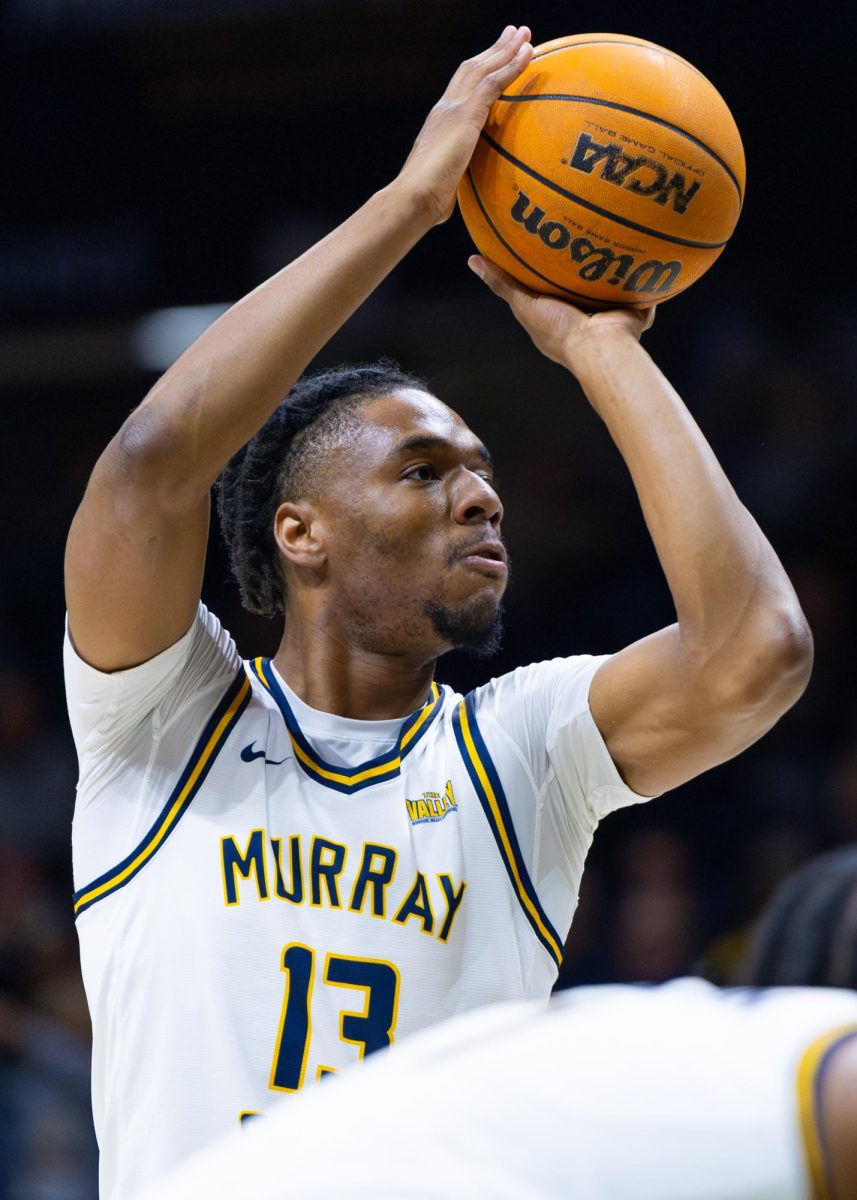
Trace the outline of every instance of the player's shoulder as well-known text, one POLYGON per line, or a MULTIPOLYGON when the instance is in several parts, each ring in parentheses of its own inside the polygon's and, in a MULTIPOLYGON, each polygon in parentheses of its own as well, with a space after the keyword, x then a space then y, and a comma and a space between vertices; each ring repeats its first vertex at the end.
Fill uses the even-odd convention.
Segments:
POLYGON ((110 673, 98 671, 79 656, 66 628, 63 658, 69 718, 80 758, 123 749, 129 737, 138 737, 147 727, 152 735, 188 709, 203 709, 216 703, 217 694, 223 692, 244 669, 233 639, 214 613, 200 602, 192 624, 179 640, 148 660, 127 669, 110 673))
POLYGON ((240 658, 233 639, 215 614, 200 600, 192 624, 178 640, 147 660, 125 669, 108 672, 98 670, 79 655, 72 639, 67 618, 64 631, 63 662, 65 676, 71 686, 96 695, 102 692, 115 692, 132 693, 140 687, 142 681, 163 677, 197 664, 202 669, 212 664, 238 669, 240 658))
POLYGON ((610 655, 579 654, 530 663, 494 677, 484 684, 473 689, 464 699, 466 706, 473 718, 480 722, 494 722, 511 733, 518 723, 545 730, 553 717, 561 714, 563 720, 570 720, 588 709, 589 691, 593 677, 610 655))
POLYGON ((509 768, 516 761, 522 764, 535 786, 540 788, 550 770, 550 751, 564 730, 575 724, 580 716, 588 713, 588 697, 591 681, 606 656, 579 655, 531 663, 495 677, 463 696, 453 696, 446 709, 448 726, 454 731, 459 747, 471 760, 476 754, 484 764, 489 758, 509 768))

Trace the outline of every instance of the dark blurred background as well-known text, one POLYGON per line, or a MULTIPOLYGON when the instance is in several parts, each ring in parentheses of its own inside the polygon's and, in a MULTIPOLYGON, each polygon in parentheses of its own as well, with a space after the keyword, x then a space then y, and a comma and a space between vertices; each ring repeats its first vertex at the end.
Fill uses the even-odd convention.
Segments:
MULTIPOLYGON (((0 4, 4 201, 0 248, 0 406, 4 425, 0 513, 0 1200, 95 1200, 94 1153, 88 1106, 88 1023, 71 917, 70 830, 76 763, 64 715, 60 659, 63 542, 67 526, 99 450, 169 362, 220 310, 328 230, 396 172, 423 118, 459 61, 490 43, 506 21, 531 23, 535 43, 576 31, 615 31, 652 39, 687 57, 718 85, 743 132, 748 164, 747 201, 737 232, 722 258, 694 288, 662 309, 646 344, 685 397, 744 499, 787 564, 815 633, 818 663, 808 693, 775 730, 740 758, 651 805, 610 817, 597 836, 560 982, 667 978, 699 967, 725 980, 752 920, 781 876, 816 851, 857 837, 857 712, 853 680, 856 407, 851 396, 857 363, 850 66, 857 23, 845 6, 780 3, 526 3, 516 8, 475 0, 8 0, 0 4)), ((458 216, 426 239, 323 353, 320 364, 392 354, 461 411, 496 454, 515 570, 505 648, 491 672, 554 655, 613 650, 673 619, 669 598, 619 456, 573 382, 536 352, 505 310, 465 269, 469 241, 458 216)), ((215 537, 204 595, 247 653, 274 652, 279 632, 243 615, 215 537)), ((464 689, 484 679, 486 668, 452 656, 440 677, 464 689)))

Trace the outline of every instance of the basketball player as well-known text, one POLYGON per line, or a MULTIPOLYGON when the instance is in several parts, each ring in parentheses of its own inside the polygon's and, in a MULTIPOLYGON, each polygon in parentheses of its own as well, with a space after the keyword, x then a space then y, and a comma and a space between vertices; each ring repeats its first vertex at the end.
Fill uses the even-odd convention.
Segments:
POLYGON ((857 1194, 857 903, 857 847, 820 858, 786 884, 772 903, 752 947, 749 979, 820 985, 719 990, 701 980, 687 979, 656 987, 609 986, 580 988, 557 995, 548 1010, 533 1002, 489 1008, 422 1034, 333 1085, 323 1086, 191 1162, 151 1194, 159 1200, 229 1200, 239 1191, 260 1200, 282 1200, 294 1194, 311 1200, 501 1200, 758 1200, 852 1200, 857 1194))
MULTIPOLYGON (((318 245, 236 305, 185 353, 120 429, 95 466, 67 542, 68 702, 82 769, 73 830, 76 913, 94 1032, 93 1089, 103 1197, 123 1197, 244 1118, 426 1025, 493 1000, 549 995, 593 831, 604 814, 672 787, 740 751, 772 725, 806 686, 811 640, 789 581, 771 547, 738 500, 685 408, 638 342, 648 315, 613 311, 589 318, 567 304, 531 295, 479 258, 473 268, 509 303, 540 349, 575 373, 627 462, 676 605, 677 623, 610 657, 576 657, 525 667, 462 698, 434 682, 436 659, 453 646, 491 647, 507 577, 500 504, 486 447, 426 386, 386 366, 335 372, 291 386, 327 340, 417 241, 453 210, 455 192, 491 103, 531 59, 528 29, 508 26, 496 44, 459 68, 396 179, 318 245), (245 604, 285 621, 278 654, 243 665, 228 634, 199 602, 212 485, 221 473, 220 512, 245 604)), ((555 513, 558 549, 568 516, 555 513)))

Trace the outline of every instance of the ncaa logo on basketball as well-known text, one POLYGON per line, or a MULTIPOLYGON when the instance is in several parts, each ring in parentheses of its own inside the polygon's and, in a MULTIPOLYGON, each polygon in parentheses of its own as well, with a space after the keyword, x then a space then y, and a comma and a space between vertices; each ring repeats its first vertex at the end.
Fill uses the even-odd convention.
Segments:
POLYGON ((616 142, 598 143, 587 132, 581 132, 568 163, 569 168, 591 175, 598 166, 600 179, 651 199, 654 203, 664 206, 671 200, 675 212, 684 216, 690 203, 701 187, 700 181, 695 180, 688 186, 684 175, 675 170, 671 176, 665 167, 650 157, 627 154, 616 142))

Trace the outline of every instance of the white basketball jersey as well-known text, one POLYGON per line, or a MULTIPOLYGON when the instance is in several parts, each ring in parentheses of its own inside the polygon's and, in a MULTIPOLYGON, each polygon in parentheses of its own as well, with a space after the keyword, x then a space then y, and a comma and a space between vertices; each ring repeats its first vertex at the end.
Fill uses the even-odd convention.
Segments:
POLYGON ((521 669, 462 698, 434 684, 424 707, 405 721, 354 721, 318 712, 301 703, 265 659, 242 664, 230 638, 202 606, 195 625, 178 644, 138 668, 105 676, 81 662, 66 639, 67 690, 82 771, 73 829, 75 903, 84 979, 93 1022, 93 1110, 102 1155, 101 1196, 125 1198, 189 1153, 317 1080, 446 1017, 496 1000, 549 996, 574 908, 583 864, 597 820, 609 810, 641 799, 623 785, 587 708, 588 684, 603 659, 573 658, 521 669))
POLYGON ((231 1200, 238 1194, 264 1200, 583 1200, 806 1200, 827 1195, 815 1109, 818 1077, 837 1046, 857 1033, 857 993, 820 989, 721 992, 696 979, 658 987, 589 987, 559 995, 547 1009, 532 1002, 492 1007, 424 1033, 359 1070, 301 1096, 290 1108, 265 1117, 184 1165, 140 1200, 231 1200))

